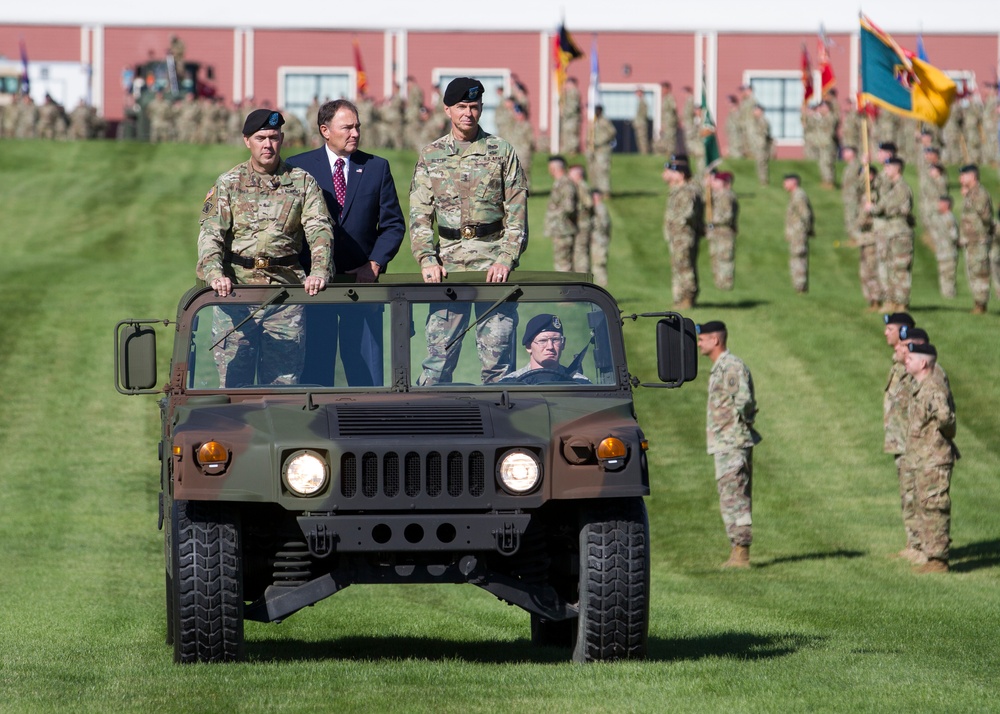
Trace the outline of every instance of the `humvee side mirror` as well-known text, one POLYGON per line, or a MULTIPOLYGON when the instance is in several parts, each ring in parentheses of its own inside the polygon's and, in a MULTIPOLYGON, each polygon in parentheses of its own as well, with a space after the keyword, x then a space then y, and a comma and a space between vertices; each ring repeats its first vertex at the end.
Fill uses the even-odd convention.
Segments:
POLYGON ((694 380, 697 376, 698 365, 696 329, 693 321, 674 312, 666 318, 658 321, 656 331, 658 378, 668 387, 679 387, 684 383, 694 380))
POLYGON ((155 330, 147 324, 162 321, 145 320, 143 321, 121 321, 116 326, 116 349, 115 356, 116 388, 120 393, 127 394, 155 393, 160 390, 153 389, 157 381, 156 370, 156 337, 155 330))

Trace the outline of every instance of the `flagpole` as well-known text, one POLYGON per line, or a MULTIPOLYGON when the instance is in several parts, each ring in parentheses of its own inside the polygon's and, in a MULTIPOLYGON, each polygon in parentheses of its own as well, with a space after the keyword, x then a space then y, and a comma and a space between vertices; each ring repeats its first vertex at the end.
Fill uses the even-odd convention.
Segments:
MULTIPOLYGON (((868 114, 866 110, 863 113, 863 121, 864 123, 862 135, 862 154, 864 158, 864 167, 863 167, 865 179, 866 203, 871 204, 871 184, 870 167, 869 144, 869 139, 868 135, 869 129, 868 114)), ((867 101, 864 108, 867 109, 867 101)))

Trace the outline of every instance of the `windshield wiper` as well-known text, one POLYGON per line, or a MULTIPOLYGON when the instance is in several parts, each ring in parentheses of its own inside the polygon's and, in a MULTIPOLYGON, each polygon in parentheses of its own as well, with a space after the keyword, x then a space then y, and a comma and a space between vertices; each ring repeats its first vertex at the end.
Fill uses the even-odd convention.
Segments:
POLYGON ((472 329, 482 322, 500 305, 513 297, 519 297, 523 294, 523 290, 518 286, 514 286, 510 291, 495 302, 474 321, 470 323, 467 327, 446 345, 445 351, 449 350, 457 343, 472 329))
POLYGON ((245 318, 232 328, 215 343, 209 349, 213 349, 224 341, 260 312, 281 298, 289 296, 287 290, 281 288, 274 293, 266 300, 250 312, 245 318))

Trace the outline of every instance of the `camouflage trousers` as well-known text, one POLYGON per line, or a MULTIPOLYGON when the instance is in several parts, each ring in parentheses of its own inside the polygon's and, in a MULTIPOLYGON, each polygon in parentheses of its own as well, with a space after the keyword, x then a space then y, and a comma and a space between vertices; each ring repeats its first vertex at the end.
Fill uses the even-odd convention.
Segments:
MULTIPOLYGON (((450 383, 461 353, 462 341, 457 342, 448 349, 448 345, 468 326, 472 309, 470 304, 431 303, 425 330, 429 355, 422 365, 422 372, 417 382, 417 386, 429 386, 440 383, 450 383)), ((478 354, 481 365, 481 379, 484 384, 495 382, 514 369, 514 338, 518 321, 516 306, 511 304, 501 304, 475 328, 478 354)), ((480 317, 490 306, 485 303, 475 303, 476 317, 480 317)))
POLYGON ((554 270, 564 272, 571 272, 573 269, 573 262, 576 239, 575 235, 567 236, 556 236, 552 238, 554 270))
POLYGON ((708 231, 707 239, 709 247, 714 284, 718 289, 727 291, 733 289, 735 266, 734 258, 735 244, 735 236, 730 228, 723 229, 715 228, 708 231))
POLYGON ((606 195, 611 194, 611 158, 612 154, 611 149, 603 149, 594 153, 589 162, 588 169, 592 186, 606 195))
POLYGON ((695 236, 680 236, 669 239, 669 246, 671 261, 671 276, 672 296, 675 304, 687 301, 694 302, 699 292, 697 269, 698 241, 695 236))
POLYGON ((560 129, 560 153, 565 154, 575 154, 580 152, 580 119, 574 116, 573 118, 562 117, 560 129))
POLYGON ((634 125, 634 130, 637 147, 637 152, 642 155, 646 155, 650 154, 649 125, 648 123, 640 123, 634 125))
POLYGON ((808 238, 804 237, 796 237, 789 239, 789 265, 791 280, 794 289, 800 293, 804 293, 808 291, 808 238))
POLYGON ((766 154, 764 155, 758 155, 754 157, 759 183, 763 186, 769 185, 769 162, 770 156, 766 154))
POLYGON ((906 538, 906 547, 915 550, 921 550, 920 525, 917 514, 916 475, 915 470, 906 466, 903 455, 896 455, 895 460, 899 485, 902 516, 906 538))
POLYGON ((608 284, 607 266, 608 260, 610 237, 607 233, 601 232, 593 232, 590 245, 590 252, 591 270, 593 274, 595 283, 606 288, 608 284))
POLYGON ((581 273, 590 273, 591 264, 591 259, 590 255, 591 249, 591 233, 589 229, 587 230, 579 230, 574 239, 573 245, 572 266, 573 271, 581 273))
POLYGON ((991 240, 970 242, 965 249, 966 270, 971 293, 975 303, 985 305, 988 301, 989 297, 991 273, 990 268, 990 254, 991 240))
POLYGON ((305 319, 303 305, 280 306, 267 307, 248 320, 253 308, 245 306, 222 307, 215 309, 212 327, 212 340, 219 343, 213 350, 213 356, 218 368, 221 387, 240 387, 258 384, 289 385, 298 383, 304 365, 305 319))
POLYGON ((990 252, 990 256, 992 279, 995 294, 998 300, 1000 300, 1000 240, 994 239, 990 252))
POLYGON ((877 235, 877 244, 879 252, 879 273, 886 301, 898 305, 905 306, 909 305, 912 278, 913 244, 913 233, 877 235))
POLYGON ((942 296, 946 298, 956 298, 956 271, 958 256, 957 245, 945 235, 932 235, 938 267, 939 289, 942 296))
POLYGON ((862 294, 865 300, 870 304, 876 303, 880 304, 885 300, 879 277, 877 250, 875 244, 859 245, 859 275, 862 294))
POLYGON ((720 501, 720 509, 726 532, 732 546, 749 546, 752 541, 752 448, 720 452, 715 454, 715 478, 720 501))
POLYGON ((831 186, 835 185, 836 179, 835 172, 837 156, 837 151, 836 146, 828 147, 824 146, 818 148, 818 167, 821 181, 824 185, 831 186))
POLYGON ((921 549, 928 558, 945 560, 949 558, 951 509, 950 484, 953 464, 943 466, 929 467, 916 467, 915 472, 917 518, 919 523, 921 549))

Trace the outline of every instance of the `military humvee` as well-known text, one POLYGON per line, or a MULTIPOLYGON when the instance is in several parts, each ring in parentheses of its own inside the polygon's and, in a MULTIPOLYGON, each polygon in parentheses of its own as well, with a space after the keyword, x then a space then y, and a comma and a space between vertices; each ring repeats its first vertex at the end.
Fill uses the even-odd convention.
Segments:
MULTIPOLYGON (((355 583, 471 583, 530 613, 532 643, 569 647, 576 662, 644 657, 646 646, 649 599, 648 523, 643 497, 649 494, 647 442, 633 406, 632 389, 640 383, 627 369, 620 308, 606 291, 573 275, 514 273, 512 283, 488 284, 480 273, 451 276, 442 284, 423 284, 417 276, 384 276, 379 284, 334 283, 313 297, 300 286, 238 286, 226 299, 203 287, 192 288, 180 301, 176 320, 124 320, 116 326, 116 389, 125 394, 162 393, 160 526, 165 532, 167 638, 179 663, 237 660, 244 656, 244 619, 274 623, 355 583), (236 384, 220 348, 240 317, 252 328, 273 310, 302 305, 305 356, 295 384, 258 384, 260 370, 243 370, 236 384), (517 367, 527 362, 521 333, 533 315, 558 315, 565 340, 564 369, 539 369, 484 385, 476 338, 484 318, 500 308, 515 317, 517 367), (472 310, 468 328, 448 348, 461 351, 451 380, 423 387, 416 383, 427 354, 427 315, 444 307, 472 310), (354 386, 332 336, 343 321, 365 322, 382 349, 366 386, 354 386), (157 390, 155 323, 174 327, 174 343, 168 384, 157 390)), ((659 382, 647 386, 679 386, 697 375, 694 323, 676 313, 649 313, 623 318, 659 317, 655 330, 659 382)))

